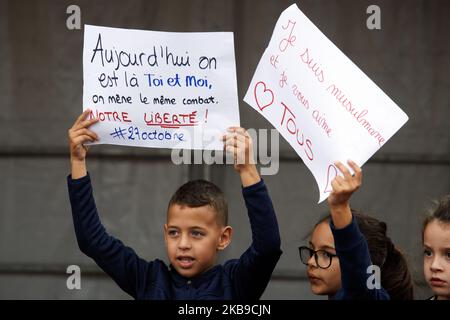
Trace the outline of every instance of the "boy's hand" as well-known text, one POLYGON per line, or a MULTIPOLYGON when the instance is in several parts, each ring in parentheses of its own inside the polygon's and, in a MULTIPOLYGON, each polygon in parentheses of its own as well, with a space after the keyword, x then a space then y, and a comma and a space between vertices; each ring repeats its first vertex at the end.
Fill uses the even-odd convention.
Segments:
POLYGON ((234 167, 236 171, 240 173, 242 183, 244 187, 254 184, 260 181, 260 178, 256 168, 253 153, 253 145, 251 137, 245 129, 240 127, 231 127, 227 129, 228 133, 223 136, 224 146, 225 150, 233 154, 234 158, 234 167))
POLYGON ((352 176, 349 170, 340 162, 335 163, 336 167, 343 173, 344 177, 338 175, 331 183, 333 191, 328 198, 328 202, 333 221, 337 228, 342 228, 351 223, 352 216, 349 202, 350 198, 355 191, 358 190, 362 182, 362 169, 354 162, 349 159, 348 164, 353 170, 356 173, 352 176))
POLYGON ((76 179, 86 175, 85 160, 88 148, 88 147, 83 144, 88 141, 95 142, 93 141, 98 141, 98 137, 96 133, 88 129, 94 123, 98 122, 97 118, 86 120, 89 114, 90 110, 87 109, 80 115, 73 125, 68 131, 68 135, 70 148, 70 155, 72 167, 72 178, 76 179))
POLYGON ((238 127, 231 127, 227 129, 228 133, 223 136, 225 150, 230 153, 234 155, 235 170, 239 172, 255 164, 253 157, 253 147, 252 140, 250 136, 244 128, 238 127))

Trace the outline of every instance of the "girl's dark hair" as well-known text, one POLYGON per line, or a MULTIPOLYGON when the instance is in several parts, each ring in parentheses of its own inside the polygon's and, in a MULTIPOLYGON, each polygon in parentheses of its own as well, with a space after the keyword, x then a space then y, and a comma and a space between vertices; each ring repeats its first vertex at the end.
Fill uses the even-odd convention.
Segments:
MULTIPOLYGON (((414 296, 414 286, 407 262, 404 256, 387 235, 387 227, 386 223, 377 219, 352 209, 352 213, 356 221, 361 232, 366 239, 368 246, 372 263, 373 264, 380 267, 381 275, 381 285, 388 293, 392 300, 412 300, 414 296)), ((332 217, 328 214, 317 223, 317 225, 325 221, 329 221, 332 217)))
POLYGON ((430 211, 426 218, 424 220, 422 230, 422 243, 423 241, 424 231, 428 224, 436 220, 436 221, 441 223, 450 224, 450 195, 445 195, 447 196, 443 196, 440 200, 436 201, 435 200, 435 205, 430 211))

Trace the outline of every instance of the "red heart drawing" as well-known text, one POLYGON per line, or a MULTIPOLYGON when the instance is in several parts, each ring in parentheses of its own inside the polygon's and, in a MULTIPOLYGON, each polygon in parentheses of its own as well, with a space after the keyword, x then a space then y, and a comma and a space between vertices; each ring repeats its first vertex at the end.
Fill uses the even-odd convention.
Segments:
POLYGON ((258 106, 261 111, 272 104, 274 100, 274 95, 272 91, 273 90, 267 89, 265 82, 260 81, 255 85, 254 92, 255 100, 258 106), (261 85, 263 87, 261 93, 260 89, 258 93, 257 94, 258 89, 261 85))
POLYGON ((328 166, 327 175, 327 180, 324 192, 325 193, 333 192, 332 191, 331 183, 333 179, 337 176, 337 170, 335 166, 331 164, 331 165, 328 166), (332 169, 334 170, 334 173, 329 170, 332 169), (330 189, 326 189, 329 187, 330 187, 330 189), (331 172, 331 176, 330 174, 331 172))

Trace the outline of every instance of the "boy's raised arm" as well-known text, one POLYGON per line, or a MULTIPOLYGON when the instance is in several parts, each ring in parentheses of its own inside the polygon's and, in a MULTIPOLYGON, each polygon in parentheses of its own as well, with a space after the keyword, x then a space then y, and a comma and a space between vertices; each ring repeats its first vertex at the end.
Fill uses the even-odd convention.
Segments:
POLYGON ((88 128, 99 120, 93 119, 87 120, 89 110, 86 110, 75 122, 71 129, 68 132, 70 148, 71 170, 71 175, 67 179, 74 226, 78 244, 81 251, 93 259, 107 274, 111 276, 122 289, 137 299, 139 288, 139 277, 144 274, 151 264, 139 258, 132 248, 127 247, 119 240, 109 235, 103 226, 99 218, 93 194, 91 182, 86 167, 86 156, 88 147, 83 145, 84 142, 98 140, 97 135, 88 128))
POLYGON ((86 158, 88 147, 83 144, 89 141, 91 142, 98 141, 98 135, 88 128, 94 123, 98 122, 98 118, 87 119, 90 111, 91 110, 87 109, 80 115, 68 132, 69 141, 70 149, 70 153, 71 169, 72 179, 77 179, 83 177, 87 175, 86 162, 86 158))
POLYGON ((253 157, 252 139, 246 131, 242 128, 232 127, 224 138, 226 151, 233 154, 235 160, 234 169, 239 172, 242 184, 242 191, 247 209, 251 227, 252 235, 252 244, 241 256, 237 262, 231 262, 226 266, 230 272, 235 286, 238 299, 259 299, 263 293, 270 279, 276 264, 282 252, 280 248, 281 242, 279 233, 278 224, 272 202, 269 196, 267 188, 264 182, 260 177, 257 171, 253 157))

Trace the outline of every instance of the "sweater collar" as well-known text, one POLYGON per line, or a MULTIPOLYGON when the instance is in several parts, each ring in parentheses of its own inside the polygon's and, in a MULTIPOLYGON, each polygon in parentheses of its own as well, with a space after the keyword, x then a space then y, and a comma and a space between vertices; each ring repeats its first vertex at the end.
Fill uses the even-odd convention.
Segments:
POLYGON ((220 271, 222 267, 221 265, 217 265, 199 275, 195 277, 190 278, 184 277, 177 272, 175 268, 171 265, 170 266, 170 270, 171 276, 173 280, 177 287, 179 287, 188 285, 192 285, 196 288, 198 288, 201 284, 210 282, 212 278, 214 278, 216 274, 220 271))

